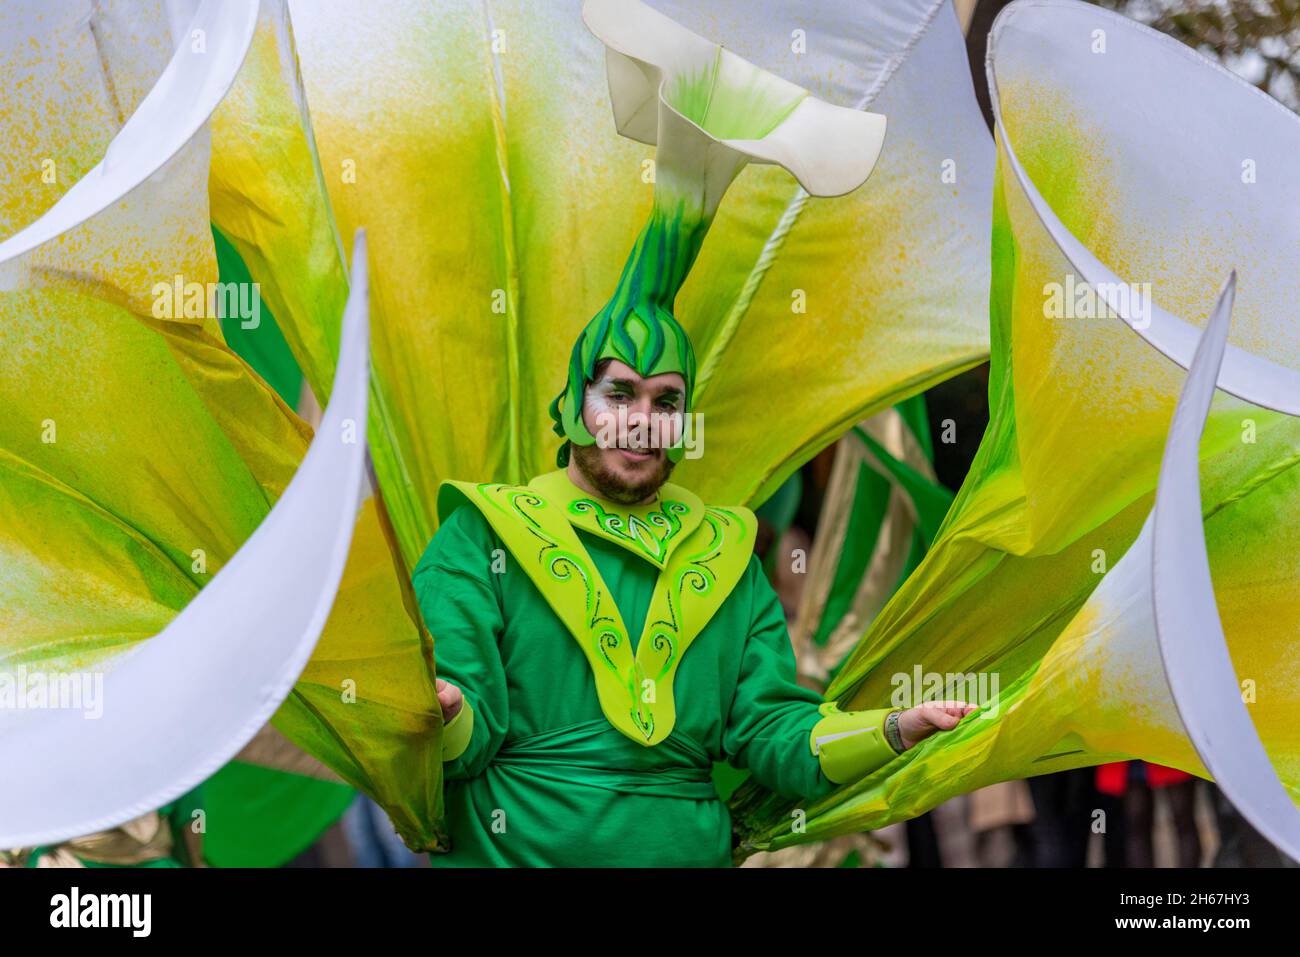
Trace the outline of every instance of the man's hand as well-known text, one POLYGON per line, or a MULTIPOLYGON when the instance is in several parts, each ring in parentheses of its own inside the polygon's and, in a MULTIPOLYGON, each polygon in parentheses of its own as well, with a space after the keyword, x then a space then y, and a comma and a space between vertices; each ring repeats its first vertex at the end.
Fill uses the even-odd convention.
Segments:
POLYGON ((458 687, 443 679, 436 679, 436 693, 444 718, 444 722, 450 722, 460 711, 464 701, 462 692, 458 687))
POLYGON ((945 701, 941 702, 927 702, 903 711, 898 717, 898 728, 905 750, 909 750, 918 743, 938 731, 951 730, 968 714, 975 710, 976 706, 958 701, 945 701))

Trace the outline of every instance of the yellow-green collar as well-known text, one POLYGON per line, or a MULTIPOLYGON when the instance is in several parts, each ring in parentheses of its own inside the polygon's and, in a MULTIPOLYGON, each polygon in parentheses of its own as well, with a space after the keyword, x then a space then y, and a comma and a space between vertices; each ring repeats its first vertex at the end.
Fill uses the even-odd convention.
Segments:
POLYGON ((705 508, 701 499, 689 490, 671 483, 663 483, 653 502, 639 505, 623 505, 589 493, 574 484, 564 468, 535 477, 529 485, 553 504, 560 507, 572 525, 617 544, 663 569, 678 543, 687 539, 703 520, 705 508))

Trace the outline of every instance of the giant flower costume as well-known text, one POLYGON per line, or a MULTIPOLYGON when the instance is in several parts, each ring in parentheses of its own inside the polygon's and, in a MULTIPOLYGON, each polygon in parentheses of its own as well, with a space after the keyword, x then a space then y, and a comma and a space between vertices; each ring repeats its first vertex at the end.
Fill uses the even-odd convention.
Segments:
MULTIPOLYGON (((990 57, 1000 105, 997 179, 947 3, 912 3, 890 16, 829 2, 798 16, 773 4, 719 4, 707 14, 673 1, 649 6, 780 80, 717 106, 690 79, 621 113, 617 89, 651 80, 614 29, 586 34, 577 6, 385 3, 359 18, 341 4, 201 3, 191 20, 173 7, 7 7, 3 334, 4 643, 0 661, 54 672, 102 668, 126 715, 91 731, 43 714, 7 715, 1 746, 21 773, 0 796, 1 843, 24 844, 80 835, 161 805, 203 780, 273 715, 277 728, 387 810, 410 847, 445 850, 441 720, 433 690, 438 638, 424 630, 409 576, 438 524, 438 489, 446 478, 520 484, 584 436, 555 404, 555 369, 578 370, 600 355, 573 337, 607 301, 644 217, 628 210, 661 210, 658 171, 674 167, 640 143, 656 142, 664 103, 717 141, 785 166, 811 190, 789 153, 755 146, 813 101, 886 114, 890 129, 872 180, 841 199, 813 199, 775 167, 750 167, 719 206, 720 190, 690 193, 714 216, 707 243, 682 235, 662 262, 690 265, 673 310, 694 344, 693 408, 707 415, 711 451, 677 475, 705 501, 759 503, 804 461, 866 416, 977 362, 990 348, 984 320, 992 207, 992 396, 997 413, 974 469, 928 556, 859 641, 829 695, 841 708, 872 707, 892 677, 921 661, 928 670, 999 669, 1004 697, 987 717, 939 737, 806 806, 807 829, 791 831, 788 799, 747 784, 734 803, 742 852, 799 843, 911 816, 989 781, 1129 756, 1268 782, 1260 761, 1218 771, 1169 661, 1154 654, 1159 622, 1116 612, 1161 596, 1158 574, 1146 588, 1136 545, 1159 471, 1160 444, 1198 334, 1192 322, 1152 344, 1120 319, 1078 325, 1026 321, 1032 291, 1062 276, 1066 235, 1126 279, 1156 276, 1155 301, 1181 316, 1208 315, 1227 268, 1242 273, 1220 385, 1256 407, 1254 442, 1232 444, 1242 407, 1217 399, 1201 451, 1210 562, 1246 537, 1270 573, 1224 590, 1215 568, 1227 643, 1259 684, 1256 728, 1282 780, 1253 819, 1286 841, 1300 751, 1286 721, 1294 680, 1297 547, 1277 518, 1293 507, 1296 409, 1285 403, 1298 364, 1285 326, 1271 326, 1271 351, 1260 345, 1267 316, 1286 316, 1294 230, 1272 212, 1296 121, 1201 61, 1106 12, 1068 3, 1019 3, 1002 19, 990 57), (1108 36, 1111 60, 1131 71, 1154 51, 1195 89, 1207 117, 1239 116, 1252 161, 1278 174, 1243 205, 1203 173, 1196 194, 1140 180, 1124 195, 1070 146, 1093 136, 1091 101, 1041 95, 1045 63, 1025 51, 1053 50, 1053 64, 1084 56, 1071 44, 1108 36), (159 280, 214 279, 214 227, 244 259, 308 384, 330 406, 313 442, 310 429, 229 349, 209 312, 154 311, 159 280), (1186 239, 1170 210, 1235 210, 1239 228, 1206 221, 1197 235, 1217 237, 1219 256, 1169 256, 1186 239), (276 622, 250 615, 224 631, 204 624, 228 603, 278 609, 276 622), (779 378, 786 397, 759 417, 750 406, 779 378), (1125 203, 1144 201, 1145 232, 1123 229, 1125 203), (366 226, 365 258, 348 260, 351 236, 366 226), (186 745, 169 745, 159 726, 192 729, 186 745), (1090 393, 1105 368, 1130 384, 1090 393), (374 483, 358 493, 367 437, 374 483), (1107 448, 1106 458, 1077 449, 1077 435, 1107 448), (1142 712, 1123 691, 1149 688, 1142 712)), ((1159 142, 1185 160, 1191 138, 1172 120, 1159 142)), ((1133 161, 1133 130, 1119 129, 1109 142, 1133 161)), ((1223 675, 1224 661, 1196 660, 1192 673, 1223 675)), ((1187 86, 1161 85, 1151 96, 1182 97, 1187 86)))

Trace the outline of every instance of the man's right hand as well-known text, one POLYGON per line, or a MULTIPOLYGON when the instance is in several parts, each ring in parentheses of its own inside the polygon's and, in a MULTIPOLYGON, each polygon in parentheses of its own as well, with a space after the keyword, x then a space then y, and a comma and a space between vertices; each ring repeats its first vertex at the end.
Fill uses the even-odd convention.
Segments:
POLYGON ((436 692, 445 722, 450 722, 461 710, 464 700, 462 692, 458 687, 443 679, 436 679, 436 692))

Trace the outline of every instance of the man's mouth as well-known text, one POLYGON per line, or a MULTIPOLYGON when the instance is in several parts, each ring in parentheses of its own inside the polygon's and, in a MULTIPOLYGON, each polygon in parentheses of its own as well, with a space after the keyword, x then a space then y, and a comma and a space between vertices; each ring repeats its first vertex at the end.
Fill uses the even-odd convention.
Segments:
POLYGON ((627 461, 637 463, 649 461, 655 458, 657 454, 655 450, 651 449, 647 450, 637 450, 625 448, 620 448, 618 451, 627 461))

